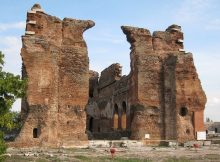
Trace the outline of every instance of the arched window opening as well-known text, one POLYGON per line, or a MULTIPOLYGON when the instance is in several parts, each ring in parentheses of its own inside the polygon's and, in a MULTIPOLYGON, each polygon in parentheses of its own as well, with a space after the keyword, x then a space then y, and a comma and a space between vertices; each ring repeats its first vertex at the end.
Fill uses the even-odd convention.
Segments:
POLYGON ((190 130, 188 129, 186 129, 186 132, 189 136, 190 134, 190 130))
POLYGON ((116 103, 114 106, 114 114, 117 113, 118 115, 118 105, 116 103))
POLYGON ((93 98, 93 91, 89 91, 89 97, 92 98, 93 98))
POLYGON ((215 133, 218 133, 218 129, 216 127, 215 129, 215 133))
POLYGON ((127 126, 127 118, 126 113, 127 109, 126 111, 127 107, 126 109, 126 104, 123 100, 122 105, 123 112, 122 110, 121 124, 122 130, 126 130, 127 126))
POLYGON ((33 131, 33 138, 38 138, 38 133, 39 135, 38 128, 34 128, 33 131))
POLYGON ((123 113, 126 113, 126 104, 124 100, 122 103, 123 113))
POLYGON ((89 131, 92 132, 93 132, 93 117, 91 117, 89 121, 89 131))
POLYGON ((116 130, 118 129, 119 124, 118 123, 119 121, 118 108, 117 104, 115 104, 114 107, 113 122, 113 129, 116 130))
POLYGON ((89 80, 89 97, 91 98, 95 97, 93 96, 94 88, 95 85, 93 80, 89 80))
POLYGON ((183 117, 187 115, 188 113, 188 109, 185 107, 181 107, 179 114, 183 117))

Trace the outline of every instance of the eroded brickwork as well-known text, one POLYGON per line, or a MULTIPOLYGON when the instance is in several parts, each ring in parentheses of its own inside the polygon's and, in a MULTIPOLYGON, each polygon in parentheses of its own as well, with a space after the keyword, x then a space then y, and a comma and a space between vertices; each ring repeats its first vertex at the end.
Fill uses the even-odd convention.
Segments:
POLYGON ((26 32, 22 39, 23 44, 21 52, 25 72, 24 73, 27 77, 28 81, 27 96, 26 102, 22 101, 22 112, 24 120, 24 125, 19 135, 16 140, 21 146, 51 146, 55 147, 82 144, 80 141, 87 141, 87 135, 85 134, 86 124, 86 115, 84 109, 88 101, 89 81, 89 62, 86 43, 83 38, 83 32, 89 28, 94 27, 94 22, 65 18, 61 21, 59 18, 48 15, 41 9, 40 5, 34 5, 31 10, 27 12, 27 19, 26 32))
POLYGON ((148 133, 151 140, 177 140, 181 142, 195 139, 195 135, 197 131, 204 131, 203 118, 203 113, 206 101, 206 97, 201 85, 193 61, 192 53, 186 53, 183 49, 183 34, 180 26, 172 25, 164 31, 156 31, 151 35, 150 31, 146 29, 126 26, 121 27, 126 36, 128 41, 131 45, 131 51, 130 55, 131 61, 131 70, 128 76, 120 77, 121 67, 117 64, 113 64, 102 72, 98 84, 96 83, 97 95, 92 97, 87 108, 87 115, 92 121, 92 125, 90 122, 90 129, 93 133, 93 138, 116 138, 117 133, 119 138, 125 135, 131 139, 144 139, 148 133), (122 127, 124 120, 123 113, 124 109, 126 113, 126 132, 122 127), (117 120, 118 124, 114 125, 117 120), (93 115, 91 112, 93 109, 93 115))
POLYGON ((125 136, 130 139, 141 140, 148 138, 152 140, 176 140, 183 142, 195 139, 196 131, 204 131, 203 116, 206 101, 206 97, 196 71, 191 53, 186 53, 183 49, 183 34, 180 26, 172 25, 164 31, 157 31, 152 34, 146 29, 126 26, 122 26, 122 30, 126 36, 129 43, 131 44, 130 63, 131 70, 128 76, 121 76, 122 67, 116 62, 101 72, 100 77, 97 72, 89 70, 89 62, 86 43, 83 38, 83 32, 89 28, 94 27, 94 22, 65 18, 62 20, 44 13, 39 5, 34 5, 31 10, 27 14, 27 21, 26 32, 22 39, 23 44, 21 52, 23 63, 23 77, 28 77, 28 82, 27 97, 22 100, 22 117, 24 121, 24 125, 16 141, 16 146, 50 146, 54 147, 84 145, 88 139, 120 139, 125 136))

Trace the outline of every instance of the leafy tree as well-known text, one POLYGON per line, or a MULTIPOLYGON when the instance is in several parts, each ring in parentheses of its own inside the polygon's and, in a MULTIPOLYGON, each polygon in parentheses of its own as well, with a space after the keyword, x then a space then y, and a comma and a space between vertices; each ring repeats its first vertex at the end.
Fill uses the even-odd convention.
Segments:
POLYGON ((4 157, 2 156, 1 155, 4 154, 7 148, 4 141, 4 135, 2 131, 0 131, 0 158, 0 162, 4 160, 4 157))
POLYGON ((8 72, 4 72, 3 70, 4 62, 4 55, 0 50, 0 154, 2 154, 6 151, 6 147, 3 139, 4 137, 3 130, 8 129, 10 130, 18 126, 15 120, 14 121, 16 113, 11 112, 10 110, 13 104, 17 98, 20 98, 24 96, 25 89, 25 85, 26 85, 25 81, 21 79, 19 75, 15 76, 14 74, 8 72))

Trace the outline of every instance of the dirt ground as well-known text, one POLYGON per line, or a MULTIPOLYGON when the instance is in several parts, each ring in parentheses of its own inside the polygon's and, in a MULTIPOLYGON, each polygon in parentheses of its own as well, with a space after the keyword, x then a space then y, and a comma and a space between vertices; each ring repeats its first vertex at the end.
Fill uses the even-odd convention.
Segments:
POLYGON ((27 162, 31 161, 40 162, 72 162, 88 161, 93 162, 117 161, 120 162, 140 162, 144 161, 149 162, 205 162, 220 162, 220 145, 213 145, 209 146, 203 146, 195 150, 195 148, 181 147, 139 147, 121 148, 117 148, 113 159, 112 160, 109 148, 83 148, 61 149, 34 148, 25 149, 21 149, 9 148, 7 151, 5 162, 27 162))

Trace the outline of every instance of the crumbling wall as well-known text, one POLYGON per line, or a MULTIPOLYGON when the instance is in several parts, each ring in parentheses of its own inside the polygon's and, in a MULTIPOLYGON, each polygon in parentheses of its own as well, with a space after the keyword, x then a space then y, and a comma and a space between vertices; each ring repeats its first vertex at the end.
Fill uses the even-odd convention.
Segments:
POLYGON ((121 76, 121 66, 117 63, 113 64, 101 72, 100 79, 98 73, 94 71, 89 71, 89 62, 86 43, 83 38, 83 32, 94 25, 94 22, 65 18, 61 20, 55 17, 45 14, 39 5, 34 5, 31 10, 27 14, 27 23, 25 35, 22 38, 23 44, 21 52, 23 63, 23 76, 28 78, 27 98, 23 99, 22 104, 22 117, 24 120, 24 125, 16 141, 19 146, 71 146, 81 144, 88 139, 85 133, 86 126, 89 138, 108 139, 119 139, 124 136, 134 139, 144 139, 146 134, 150 134, 150 139, 154 139, 158 140, 162 139, 183 141, 194 139, 196 132, 204 130, 203 115, 206 99, 205 93, 202 89, 193 61, 192 53, 185 53, 183 46, 183 34, 179 25, 171 25, 164 31, 157 31, 152 34, 146 29, 126 26, 122 26, 122 30, 126 34, 128 42, 131 44, 130 62, 131 70, 129 76, 121 76), (86 115, 84 110, 86 104, 86 115))
POLYGON ((194 139, 196 131, 203 131, 203 112, 206 101, 205 93, 202 89, 196 70, 193 63, 192 55, 183 51, 183 34, 180 26, 172 25, 164 31, 155 31, 152 36, 147 29, 124 26, 122 26, 122 30, 126 34, 128 42, 131 43, 131 51, 130 55, 131 59, 130 88, 129 93, 134 95, 129 98, 132 108, 131 139, 143 139, 145 134, 150 134, 150 139, 176 139, 179 141, 194 139), (181 115, 181 111, 186 111, 186 115, 181 115))
POLYGON ((178 55, 174 61, 176 62, 174 74, 175 76, 175 83, 176 91, 173 95, 175 94, 176 98, 175 102, 176 102, 176 114, 177 124, 177 139, 182 142, 193 139, 196 134, 197 131, 204 131, 204 124, 203 113, 205 106, 206 101, 206 97, 204 92, 202 89, 201 84, 196 71, 195 67, 193 63, 193 58, 191 53, 186 53, 188 54, 178 55))
POLYGON ((98 94, 98 89, 97 89, 98 87, 99 73, 95 71, 90 70, 89 73, 89 97, 92 98, 97 96, 98 94))
POLYGON ((121 76, 122 67, 117 63, 111 65, 105 69, 101 73, 100 78, 97 83, 97 78, 98 74, 94 72, 91 72, 90 79, 91 90, 93 90, 93 97, 90 98, 88 103, 86 107, 87 115, 87 130, 94 135, 90 138, 101 139, 119 139, 123 136, 128 136, 127 130, 129 130, 129 117, 130 111, 128 103, 128 76, 121 76), (114 127, 114 114, 117 113, 118 117, 118 127, 116 130, 114 127), (127 115, 127 119, 124 117, 122 121, 123 113, 127 115), (127 128, 122 129, 122 125, 127 128))
POLYGON ((74 20, 76 19, 65 18, 63 21, 58 18, 48 15, 41 9, 40 5, 36 4, 32 8, 27 14, 27 19, 26 32, 22 39, 23 45, 21 51, 21 55, 26 72, 28 81, 27 96, 27 105, 22 108, 22 112, 27 112, 24 125, 16 141, 21 146, 52 146, 56 147, 61 145, 65 146, 72 145, 77 145, 77 141, 82 141, 88 139, 85 134, 86 122, 86 115, 84 111, 85 106, 88 100, 89 80, 89 63, 86 44, 82 36, 84 31, 94 25, 93 21, 74 20), (36 132, 37 132, 37 137, 33 137, 36 132))
POLYGON ((96 127, 100 127, 104 126, 106 131, 117 134, 118 130, 122 128, 122 116, 123 108, 122 103, 124 102, 127 107, 126 114, 126 126, 127 130, 131 131, 130 139, 144 139, 146 134, 150 134, 150 139, 163 140, 177 140, 181 142, 194 139, 197 131, 204 131, 203 120, 203 112, 206 101, 205 93, 202 89, 193 61, 192 54, 186 53, 183 48, 183 34, 179 25, 171 25, 164 31, 156 31, 151 35, 150 31, 146 29, 126 26, 122 26, 122 30, 126 34, 128 42, 131 44, 131 51, 130 55, 131 61, 131 70, 128 76, 121 77, 119 64, 114 64, 102 71, 97 87, 99 93, 92 102, 88 106, 88 110, 95 110, 91 116, 96 117, 96 127), (111 131, 111 126, 115 126, 114 114, 117 108, 117 116, 118 124, 115 124, 118 128, 111 131), (100 125, 100 120, 102 124, 100 125))
POLYGON ((131 43, 131 55, 130 53, 131 61, 131 70, 130 93, 134 95, 129 99, 132 106, 131 110, 133 115, 131 126, 131 133, 132 131, 131 138, 134 139, 144 139, 145 134, 150 134, 152 139, 156 138, 160 140, 161 133, 163 126, 162 119, 160 115, 161 110, 160 91, 160 86, 161 60, 158 54, 153 51, 152 37, 150 33, 147 29, 124 26, 123 25, 122 30, 126 34, 128 42, 131 43))

